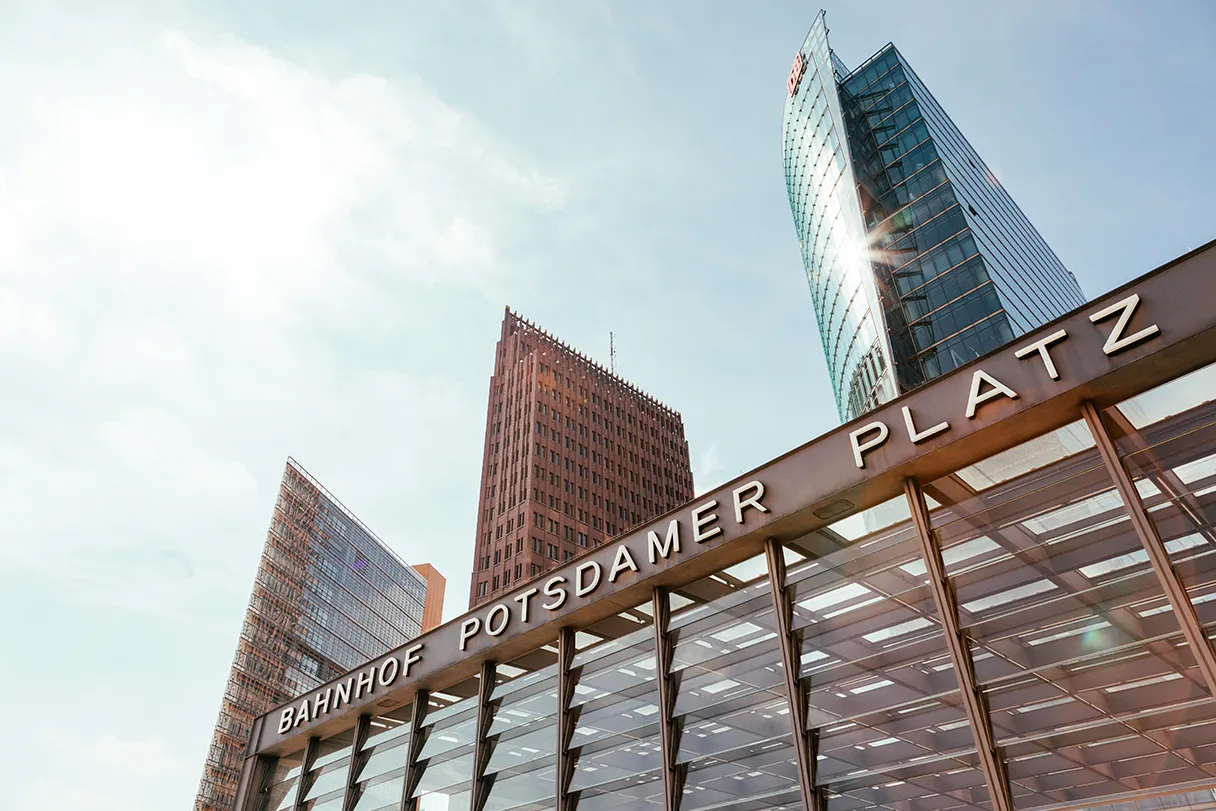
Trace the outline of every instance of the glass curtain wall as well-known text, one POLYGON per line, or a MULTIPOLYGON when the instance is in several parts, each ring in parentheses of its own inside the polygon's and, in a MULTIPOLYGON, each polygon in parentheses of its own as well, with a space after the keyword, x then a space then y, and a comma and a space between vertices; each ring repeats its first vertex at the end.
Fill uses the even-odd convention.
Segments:
POLYGON ((352 811, 382 811, 399 808, 403 797, 412 723, 416 706, 408 704, 391 712, 371 718, 354 765, 352 811))
POLYGON ((550 644, 515 661, 495 667, 496 681, 490 696, 492 717, 488 731, 489 757, 483 773, 488 796, 481 811, 550 811, 555 806, 558 691, 558 650, 550 644))
POLYGON ((849 151, 846 120, 837 89, 838 73, 843 68, 829 49, 824 15, 821 11, 799 52, 800 80, 792 84, 784 115, 784 163, 788 194, 837 407, 842 421, 847 421, 894 397, 896 391, 891 371, 890 352, 873 273, 870 267, 865 225, 862 218, 849 151))
MULTIPOLYGON (((1188 598, 1209 638, 1216 638, 1216 366, 1210 366, 1104 411, 1102 418, 1115 439, 1121 459, 1142 493, 1150 518, 1184 584, 1188 598)), ((1208 758, 1216 756, 1216 727, 1204 731, 1207 736, 1201 748, 1208 758)))
POLYGON ((292 755, 279 758, 269 771, 257 805, 258 811, 288 811, 294 808, 298 792, 304 757, 304 751, 292 755))
POLYGON ((806 559, 790 568, 787 581, 801 666, 800 679, 808 704, 807 731, 818 739, 817 783, 824 788, 830 811, 877 807, 911 809, 990 809, 987 785, 977 766, 974 742, 929 586, 920 543, 902 497, 832 524, 788 544, 806 559))
POLYGON ((578 811, 653 811, 664 808, 662 773, 663 756, 660 741, 654 625, 650 603, 642 604, 576 634, 577 653, 573 657, 571 676, 574 684, 570 704, 575 726, 569 756, 574 767, 567 791, 578 811))
MULTIPOLYGON (((960 172, 954 154, 930 134, 942 130, 931 126, 929 111, 941 111, 923 86, 913 82, 911 72, 894 47, 890 45, 841 83, 840 93, 850 124, 850 148, 858 169, 858 191, 867 224, 874 269, 878 276, 900 389, 909 390, 1011 340, 1014 335, 997 286, 993 284, 967 218, 967 211, 949 177, 960 172)), ((1081 303, 1077 302, 1055 310, 1060 313, 1081 303)), ((1018 333, 1031 327, 1019 323, 1018 333)))
POLYGON ((299 808, 303 811, 342 811, 354 740, 357 731, 356 727, 320 741, 317 747, 299 808))
POLYGON ((480 675, 447 689, 430 693, 430 702, 421 720, 420 733, 422 741, 418 756, 416 785, 406 788, 410 799, 417 811, 468 811, 471 807, 474 763, 480 702, 480 675))
POLYGON ((1186 753, 1175 749, 1171 727, 1211 718, 1216 707, 1114 484, 1090 438, 1078 424, 1057 431, 1028 448, 1017 447, 1005 452, 983 471, 964 469, 925 485, 926 494, 944 505, 933 513, 932 524, 958 602, 960 621, 990 714, 996 742, 1004 750, 1015 809, 1089 802, 1213 777, 1186 753))
POLYGON ((680 807, 684 811, 724 808, 745 811, 765 809, 802 809, 798 762, 791 736, 790 715, 766 559, 761 555, 671 593, 669 639, 672 649, 671 682, 674 688, 673 724, 677 732, 673 759, 682 784, 680 807))

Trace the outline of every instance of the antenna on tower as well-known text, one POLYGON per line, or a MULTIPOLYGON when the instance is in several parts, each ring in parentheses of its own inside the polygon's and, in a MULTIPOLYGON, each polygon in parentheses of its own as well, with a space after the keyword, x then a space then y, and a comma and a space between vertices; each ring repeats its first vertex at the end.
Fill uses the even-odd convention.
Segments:
POLYGON ((614 333, 610 331, 610 370, 613 375, 615 375, 615 363, 616 357, 614 339, 614 333))

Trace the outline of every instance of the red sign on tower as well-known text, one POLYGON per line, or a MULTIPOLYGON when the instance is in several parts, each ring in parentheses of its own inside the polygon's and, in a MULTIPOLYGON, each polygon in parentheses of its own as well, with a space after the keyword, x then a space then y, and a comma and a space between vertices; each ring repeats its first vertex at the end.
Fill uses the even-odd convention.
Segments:
POLYGON ((796 56, 787 81, 787 87, 790 97, 795 93, 806 66, 802 53, 800 51, 796 56))

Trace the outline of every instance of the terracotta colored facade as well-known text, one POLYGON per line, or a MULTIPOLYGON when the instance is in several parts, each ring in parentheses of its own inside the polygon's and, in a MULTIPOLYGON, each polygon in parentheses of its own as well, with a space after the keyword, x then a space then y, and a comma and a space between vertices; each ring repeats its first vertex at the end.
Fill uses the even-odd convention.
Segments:
POLYGON ((482 604, 644 522, 689 500, 694 494, 688 447, 680 414, 507 309, 496 350, 488 403, 479 508, 469 606, 482 604))
POLYGON ((421 631, 425 633, 441 624, 446 585, 446 579, 431 564, 412 564, 411 568, 426 579, 427 584, 421 631))

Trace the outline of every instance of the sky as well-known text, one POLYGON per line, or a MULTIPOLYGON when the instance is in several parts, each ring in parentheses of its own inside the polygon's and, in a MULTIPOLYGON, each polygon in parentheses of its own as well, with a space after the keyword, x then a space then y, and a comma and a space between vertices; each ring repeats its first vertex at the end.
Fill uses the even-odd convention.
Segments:
MULTIPOLYGON (((448 577, 447 618, 467 604, 488 381, 506 305, 604 363, 614 333, 619 374, 683 413, 698 491, 728 480, 836 426, 836 417, 785 192, 780 153, 785 77, 818 5, 792 2, 318 2, 0 1, 0 604, 5 620, 0 699, 9 732, 0 744, 6 808, 150 811, 191 805, 287 455, 295 457, 409 562, 430 562, 448 577)), ((828 3, 832 46, 852 66, 893 40, 1092 299, 1213 238, 1215 7, 1198 3, 1027 2, 828 3)))

